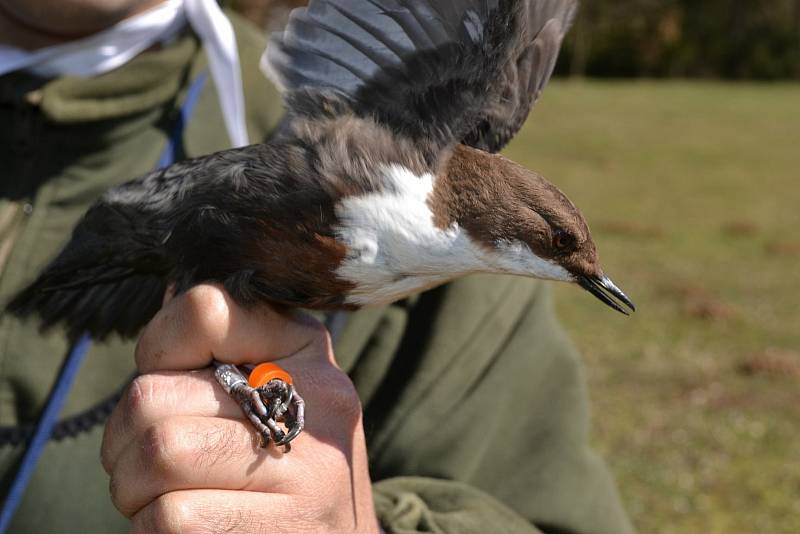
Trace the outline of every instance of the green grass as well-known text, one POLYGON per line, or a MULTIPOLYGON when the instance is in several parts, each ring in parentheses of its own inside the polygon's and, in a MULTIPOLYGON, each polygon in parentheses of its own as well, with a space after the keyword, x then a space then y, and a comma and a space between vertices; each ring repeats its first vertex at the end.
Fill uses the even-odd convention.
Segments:
POLYGON ((610 464, 635 525, 643 533, 745 532, 800 533, 800 85, 772 85, 674 82, 555 82, 550 85, 527 125, 506 153, 558 184, 582 210, 590 223, 607 274, 635 300, 639 310, 631 319, 616 314, 576 287, 558 287, 558 312, 584 355, 590 380, 595 442, 610 464))

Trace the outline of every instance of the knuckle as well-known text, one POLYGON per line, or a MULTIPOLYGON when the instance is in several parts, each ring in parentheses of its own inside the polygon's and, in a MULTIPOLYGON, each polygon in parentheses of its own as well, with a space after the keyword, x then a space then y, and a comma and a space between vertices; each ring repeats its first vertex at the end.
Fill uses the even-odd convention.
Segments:
POLYGON ((176 466, 177 460, 181 455, 183 446, 179 426, 168 420, 155 422, 144 430, 140 447, 140 452, 144 469, 152 477, 162 480, 168 480, 176 466))
POLYGON ((188 502, 178 493, 168 493, 158 497, 132 519, 132 532, 141 533, 151 533, 156 532, 160 534, 187 533, 186 525, 189 521, 192 512, 188 502))
POLYGON ((112 472, 109 481, 109 492, 112 503, 123 515, 126 515, 123 510, 124 506, 124 501, 122 491, 123 486, 120 481, 118 475, 112 472))
POLYGON ((113 453, 118 450, 115 446, 116 440, 120 439, 121 435, 118 422, 121 416, 119 412, 122 408, 121 403, 118 403, 108 420, 105 426, 102 439, 100 451, 100 458, 101 464, 106 473, 111 474, 114 464, 114 459, 113 453))
POLYGON ((122 423, 133 429, 141 429, 159 418, 165 407, 171 405, 168 395, 172 394, 174 386, 168 383, 160 376, 149 374, 143 374, 134 378, 125 392, 119 408, 124 410, 122 423))
POLYGON ((230 307, 225 291, 216 285, 204 284, 193 287, 184 294, 181 312, 181 319, 187 323, 187 327, 200 331, 218 335, 223 334, 227 329, 230 316, 230 307))
POLYGON ((315 337, 318 340, 324 343, 328 342, 330 339, 330 335, 325 325, 317 319, 310 316, 306 316, 307 320, 303 321, 303 323, 315 337))
POLYGON ((327 383, 325 390, 327 396, 326 403, 326 410, 335 413, 337 418, 350 423, 354 423, 361 417, 362 409, 360 398, 354 385, 347 374, 337 368, 332 368, 327 374, 327 383))
POLYGON ((321 346, 325 346, 330 343, 330 335, 325 325, 320 321, 306 312, 294 310, 289 317, 291 321, 303 329, 306 335, 313 343, 321 346))
POLYGON ((327 352, 332 346, 332 342, 330 334, 326 326, 321 322, 312 317, 310 317, 308 321, 304 321, 303 324, 306 328, 313 343, 320 347, 327 352))
POLYGON ((132 494, 128 489, 128 485, 137 482, 128 480, 121 480, 117 473, 112 473, 109 482, 109 489, 110 499, 115 508, 123 515, 130 518, 138 511, 138 507, 134 504, 132 494))
POLYGON ((335 360, 333 357, 332 339, 330 333, 326 327, 321 323, 316 322, 312 327, 312 339, 317 346, 325 353, 329 361, 335 364, 335 360))
POLYGON ((156 360, 160 359, 158 354, 159 350, 157 343, 157 339, 156 332, 160 330, 156 324, 161 320, 158 314, 145 328, 137 341, 134 352, 134 357, 137 368, 141 369, 144 363, 151 360, 156 360))
POLYGON ((113 459, 111 456, 111 447, 109 443, 109 437, 108 426, 107 426, 103 436, 102 441, 100 452, 100 459, 101 465, 103 469, 107 474, 111 474, 113 467, 113 459))
POLYGON ((135 377, 125 392, 123 400, 126 418, 145 419, 147 415, 152 408, 155 401, 155 392, 157 388, 157 384, 152 375, 144 374, 135 377))

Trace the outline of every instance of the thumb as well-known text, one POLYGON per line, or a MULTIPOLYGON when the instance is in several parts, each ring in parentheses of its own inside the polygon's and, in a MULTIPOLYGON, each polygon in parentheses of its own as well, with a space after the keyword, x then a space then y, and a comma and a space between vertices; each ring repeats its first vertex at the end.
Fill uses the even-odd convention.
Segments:
MULTIPOLYGON (((237 304, 220 285, 203 284, 170 298, 142 332, 135 353, 137 367, 141 373, 156 371, 198 369, 210 365, 212 360, 235 364, 263 362, 291 356, 313 346, 327 343, 327 333, 319 322, 305 315, 289 310, 280 310, 265 304, 245 308, 237 304)), ((317 355, 324 351, 312 351, 317 355)))

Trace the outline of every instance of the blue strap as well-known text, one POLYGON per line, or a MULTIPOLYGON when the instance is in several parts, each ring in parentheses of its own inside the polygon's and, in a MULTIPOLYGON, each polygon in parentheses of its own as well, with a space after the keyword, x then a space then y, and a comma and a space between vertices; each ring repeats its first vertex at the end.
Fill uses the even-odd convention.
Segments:
POLYGON ((8 527, 43 451, 47 443, 82 362, 91 344, 89 336, 85 333, 71 348, 64 363, 42 414, 13 481, 0 517, 0 533, 5 533, 8 527))
MULTIPOLYGON (((0 534, 5 534, 25 492, 31 477, 49 439, 83 361, 91 345, 91 339, 88 334, 83 334, 70 348, 23 457, 0 513, 0 534)), ((190 86, 176 122, 160 158, 156 168, 166 167, 175 162, 181 148, 184 130, 189 121, 207 78, 205 71, 195 79, 190 86)))
POLYGON ((188 89, 186 96, 166 145, 156 166, 157 169, 167 167, 177 161, 179 157, 182 144, 184 130, 190 119, 208 75, 206 72, 202 72, 194 81, 188 89))

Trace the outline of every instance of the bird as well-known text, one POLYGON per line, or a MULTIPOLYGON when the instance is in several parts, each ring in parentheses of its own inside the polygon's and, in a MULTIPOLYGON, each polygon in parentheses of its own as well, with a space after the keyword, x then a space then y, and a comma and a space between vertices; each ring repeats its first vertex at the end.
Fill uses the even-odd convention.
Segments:
MULTIPOLYGON (((100 340, 112 334, 133 338, 157 312, 168 288, 178 294, 202 282, 219 282, 236 302, 246 307, 263 302, 304 309, 337 310, 389 303, 471 273, 498 273, 575 283, 618 312, 635 311, 633 303, 603 272, 586 220, 576 206, 552 182, 499 154, 521 127, 552 74, 563 37, 574 19, 578 0, 311 0, 307 6, 293 10, 284 30, 271 36, 260 66, 281 90, 287 114, 268 141, 182 161, 106 191, 83 216, 65 247, 35 280, 12 299, 6 309, 22 318, 37 314, 44 329, 62 323, 73 340, 85 333, 100 340)), ((217 364, 217 379, 238 401, 265 441, 287 444, 302 430, 305 406, 297 391, 279 380, 254 390, 237 367, 217 364), (286 433, 275 425, 282 420, 286 433)))

